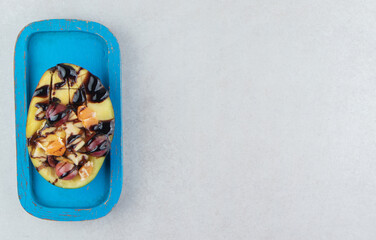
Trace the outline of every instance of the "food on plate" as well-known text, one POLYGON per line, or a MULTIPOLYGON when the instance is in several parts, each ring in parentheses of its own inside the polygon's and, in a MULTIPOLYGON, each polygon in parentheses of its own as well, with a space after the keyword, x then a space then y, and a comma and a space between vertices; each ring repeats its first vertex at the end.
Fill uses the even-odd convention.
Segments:
POLYGON ((28 113, 26 131, 27 144, 30 157, 33 164, 41 176, 55 186, 66 188, 77 188, 82 187, 91 182, 98 173, 110 148, 114 130, 114 112, 108 92, 99 79, 87 70, 72 64, 60 64, 47 70, 41 78, 31 100, 28 113))

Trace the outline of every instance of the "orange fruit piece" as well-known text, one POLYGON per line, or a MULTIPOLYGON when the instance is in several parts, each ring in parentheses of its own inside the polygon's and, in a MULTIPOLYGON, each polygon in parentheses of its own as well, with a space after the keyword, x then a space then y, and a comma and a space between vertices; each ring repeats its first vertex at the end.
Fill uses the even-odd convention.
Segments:
POLYGON ((46 150, 46 154, 49 155, 58 156, 62 156, 66 150, 65 144, 61 141, 57 140, 55 141, 53 141, 48 144, 46 150))
POLYGON ((96 112, 92 110, 85 106, 79 106, 77 110, 78 115, 78 119, 81 120, 85 128, 89 129, 91 126, 96 125, 98 124, 98 120, 96 117, 96 112))

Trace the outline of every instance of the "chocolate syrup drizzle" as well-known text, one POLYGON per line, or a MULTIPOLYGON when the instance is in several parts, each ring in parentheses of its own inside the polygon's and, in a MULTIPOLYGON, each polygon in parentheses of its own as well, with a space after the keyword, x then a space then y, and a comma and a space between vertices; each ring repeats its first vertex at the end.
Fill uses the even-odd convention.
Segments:
POLYGON ((82 135, 72 135, 68 137, 66 145, 69 145, 70 144, 80 137, 82 135))
POLYGON ((49 103, 43 102, 38 102, 40 103, 36 103, 35 106, 37 108, 42 108, 43 111, 46 111, 49 105, 49 103))
POLYGON ((68 84, 68 87, 73 85, 76 82, 77 78, 77 73, 74 68, 68 65, 62 64, 58 64, 57 67, 59 77, 64 81, 62 82, 57 83, 54 85, 55 89, 58 89, 62 87, 67 84, 68 84))
POLYGON ((86 92, 89 96, 90 97, 89 101, 97 103, 103 102, 109 96, 108 92, 102 84, 98 77, 91 75, 85 83, 84 82, 86 92))
POLYGON ((47 97, 49 94, 49 85, 45 85, 41 87, 36 89, 33 95, 33 97, 47 97))
POLYGON ((75 165, 72 169, 62 174, 59 178, 59 179, 63 179, 64 178, 70 174, 74 171, 77 170, 78 167, 75 165))
POLYGON ((73 96, 72 103, 72 104, 76 109, 79 105, 80 106, 86 103, 87 102, 86 99, 85 88, 81 86, 80 88, 76 90, 73 96))
POLYGON ((113 118, 112 120, 100 121, 98 124, 91 127, 90 130, 95 132, 107 135, 109 135, 113 134, 114 130, 114 125, 115 123, 113 118))

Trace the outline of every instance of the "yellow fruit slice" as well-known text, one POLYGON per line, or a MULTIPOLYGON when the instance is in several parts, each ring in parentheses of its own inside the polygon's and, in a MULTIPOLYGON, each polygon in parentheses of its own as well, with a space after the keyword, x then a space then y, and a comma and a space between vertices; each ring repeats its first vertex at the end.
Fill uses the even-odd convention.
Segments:
POLYGON ((63 81, 59 75, 58 71, 55 71, 53 74, 52 78, 51 91, 51 99, 57 99, 55 100, 62 104, 67 105, 69 104, 69 88, 67 83, 65 83, 64 79, 63 81))

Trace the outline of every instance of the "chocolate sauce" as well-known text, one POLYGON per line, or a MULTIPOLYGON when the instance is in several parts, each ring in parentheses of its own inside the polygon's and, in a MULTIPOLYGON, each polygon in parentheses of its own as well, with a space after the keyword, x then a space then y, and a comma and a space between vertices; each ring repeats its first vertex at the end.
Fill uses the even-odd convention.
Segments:
POLYGON ((69 116, 70 110, 68 109, 64 110, 66 111, 59 112, 55 114, 51 115, 47 117, 48 123, 50 126, 54 126, 57 123, 64 118, 68 118, 66 117, 69 116))
POLYGON ((43 111, 46 111, 48 107, 48 103, 47 103, 39 102, 41 103, 36 103, 35 106, 37 108, 42 108, 43 111))
POLYGON ((57 177, 54 181, 54 182, 51 183, 54 185, 57 183, 58 179, 57 177))
POLYGON ((53 97, 51 100, 52 103, 61 103, 61 100, 59 98, 53 97))
POLYGON ((73 96, 72 103, 73 106, 77 107, 83 105, 85 102, 86 104, 86 96, 84 88, 80 87, 82 88, 77 89, 73 96))
POLYGON ((113 118, 112 120, 108 120, 99 122, 98 124, 91 127, 90 129, 91 131, 95 131, 97 133, 106 134, 104 135, 109 135, 113 134, 114 129, 114 125, 115 123, 113 118))
POLYGON ((67 141, 67 145, 68 145, 73 142, 81 136, 79 135, 72 135, 68 137, 67 141))
POLYGON ((88 80, 86 80, 85 84, 86 92, 90 97, 89 101, 98 103, 104 101, 107 97, 108 99, 109 94, 108 92, 102 84, 98 77, 91 75, 88 80))
POLYGON ((64 82, 59 82, 54 84, 54 89, 59 89, 63 87, 65 84, 66 86, 66 81, 62 81, 64 82))
POLYGON ((35 140, 38 138, 38 135, 36 131, 30 138, 27 138, 27 145, 30 146, 35 146, 36 144, 35 140))
POLYGON ((87 159, 86 158, 82 159, 78 164, 79 168, 81 168, 85 163, 86 165, 87 159))
POLYGON ((49 94, 49 85, 46 85, 41 87, 37 89, 36 89, 33 95, 33 97, 47 97, 49 94))
POLYGON ((105 137, 105 140, 103 140, 90 151, 88 151, 89 154, 92 153, 104 150, 109 149, 110 146, 108 145, 110 144, 108 139, 107 136, 101 134, 97 134, 89 140, 86 145, 87 146, 92 145, 90 144, 98 138, 102 138, 105 137))
POLYGON ((63 179, 64 178, 70 174, 74 171, 77 170, 77 166, 75 165, 72 169, 62 174, 59 178, 59 179, 63 179))
MULTIPOLYGON (((59 77, 65 82, 62 86, 58 85, 58 86, 62 87, 66 82, 67 84, 67 81, 70 86, 74 84, 76 82, 77 74, 74 68, 68 65, 63 64, 59 64, 57 65, 58 73, 59 77)), ((56 83, 55 86, 56 88, 56 83)))

